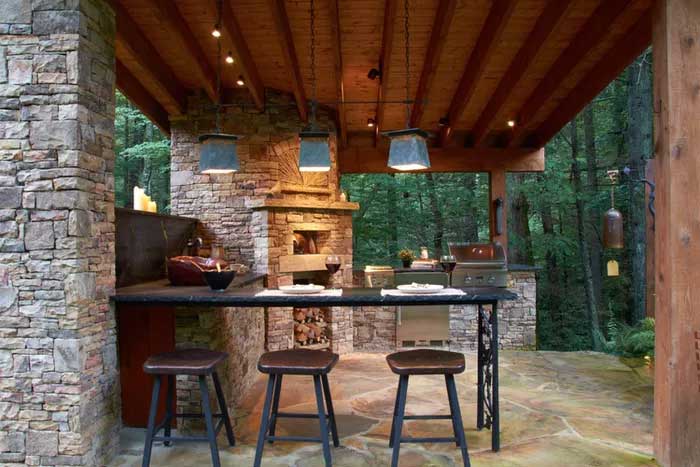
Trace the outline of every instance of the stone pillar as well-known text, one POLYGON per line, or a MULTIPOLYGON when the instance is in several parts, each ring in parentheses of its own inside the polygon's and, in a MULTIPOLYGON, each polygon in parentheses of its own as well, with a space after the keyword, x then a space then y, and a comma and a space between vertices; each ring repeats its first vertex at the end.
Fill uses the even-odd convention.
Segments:
POLYGON ((105 0, 40 1, 24 0, 1 0, 0 5, 0 465, 104 465, 117 448, 119 394, 116 359, 115 322, 107 300, 114 287, 114 195, 113 191, 114 53, 114 14, 105 0))

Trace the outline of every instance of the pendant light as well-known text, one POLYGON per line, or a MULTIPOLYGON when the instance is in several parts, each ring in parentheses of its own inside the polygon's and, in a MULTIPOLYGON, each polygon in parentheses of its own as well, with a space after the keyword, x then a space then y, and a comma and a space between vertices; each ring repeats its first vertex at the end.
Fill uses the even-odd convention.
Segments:
MULTIPOLYGON (((217 92, 216 115, 216 133, 204 134, 198 138, 201 144, 199 168, 202 173, 207 174, 224 174, 236 172, 240 169, 240 164, 237 153, 236 142, 239 137, 235 135, 221 133, 220 125, 221 113, 221 44, 219 39, 220 33, 217 37, 217 92)), ((218 19, 215 31, 219 31, 219 26, 221 23, 222 7, 221 0, 217 3, 218 9, 218 19)))
POLYGON ((428 136, 426 132, 418 128, 410 128, 410 116, 411 112, 410 99, 410 65, 409 44, 410 40, 409 33, 409 0, 404 0, 404 31, 405 53, 406 123, 406 129, 385 132, 382 134, 390 139, 390 146, 388 163, 389 167, 400 171, 423 170, 430 167, 430 163, 426 140, 428 136))
POLYGON ((608 176, 611 181, 611 208, 604 214, 603 221, 603 245, 605 248, 616 249, 622 249, 624 245, 624 239, 623 220, 621 212, 615 209, 614 187, 618 176, 618 171, 609 171, 608 176))
POLYGON ((330 171, 331 166, 329 142, 330 132, 319 130, 316 119, 317 102, 316 95, 315 45, 315 7, 314 0, 310 0, 310 39, 311 78, 312 90, 311 113, 311 121, 309 126, 299 133, 300 141, 299 164, 299 170, 302 172, 325 172, 330 171))

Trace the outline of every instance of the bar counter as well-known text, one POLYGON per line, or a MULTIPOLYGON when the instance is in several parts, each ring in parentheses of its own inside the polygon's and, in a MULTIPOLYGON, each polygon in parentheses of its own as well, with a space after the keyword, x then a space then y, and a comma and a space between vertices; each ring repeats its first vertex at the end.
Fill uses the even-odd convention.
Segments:
POLYGON ((444 305, 489 304, 503 300, 514 300, 518 295, 506 289, 493 287, 473 288, 463 288, 465 295, 382 295, 379 288, 343 288, 340 296, 310 294, 305 295, 255 296, 260 291, 246 290, 245 286, 263 277, 259 274, 246 274, 236 278, 225 292, 214 292, 206 286, 170 286, 167 280, 156 281, 117 289, 111 300, 117 303, 136 303, 144 305, 154 305, 250 307, 317 307, 340 306, 389 306, 412 305, 444 305))

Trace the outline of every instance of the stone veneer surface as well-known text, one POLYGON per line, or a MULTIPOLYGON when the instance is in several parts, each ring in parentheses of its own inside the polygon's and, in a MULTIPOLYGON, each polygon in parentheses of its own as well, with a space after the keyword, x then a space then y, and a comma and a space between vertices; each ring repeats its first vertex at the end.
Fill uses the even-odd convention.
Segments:
MULTIPOLYGON (((510 271, 508 277, 508 288, 517 292, 519 296, 517 300, 499 302, 499 344, 502 349, 534 349, 536 345, 536 273, 532 271, 510 271)), ((389 352, 397 349, 396 320, 395 307, 356 307, 353 312, 354 350, 370 352, 389 352)), ((473 305, 462 305, 458 306, 450 306, 450 350, 459 351, 475 350, 477 345, 477 307, 473 305)))
POLYGON ((0 5, 0 465, 103 465, 117 449, 119 422, 119 390, 116 359, 115 318, 107 299, 114 289, 114 185, 113 181, 114 63, 115 14, 104 0, 43 1, 1 0, 0 5))

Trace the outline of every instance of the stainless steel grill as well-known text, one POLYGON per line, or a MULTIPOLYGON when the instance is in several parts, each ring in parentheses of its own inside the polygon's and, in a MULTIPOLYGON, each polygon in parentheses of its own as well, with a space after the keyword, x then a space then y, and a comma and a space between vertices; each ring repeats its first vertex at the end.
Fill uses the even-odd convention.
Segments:
POLYGON ((504 249, 499 243, 462 243, 449 245, 450 253, 457 259, 457 264, 452 274, 452 286, 459 287, 489 286, 502 287, 507 287, 507 262, 504 249))

